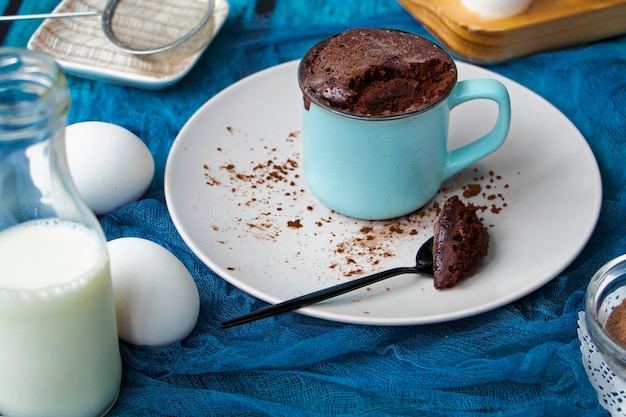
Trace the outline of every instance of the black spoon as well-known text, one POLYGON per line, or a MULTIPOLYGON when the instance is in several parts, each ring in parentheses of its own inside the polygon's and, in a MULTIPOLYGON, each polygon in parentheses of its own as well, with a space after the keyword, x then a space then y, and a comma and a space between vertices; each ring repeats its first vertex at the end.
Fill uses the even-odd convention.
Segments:
POLYGON ((355 290, 391 277, 403 274, 413 274, 417 273, 433 277, 433 237, 430 237, 419 249, 416 256, 416 266, 412 267, 399 267, 380 272, 354 280, 304 295, 272 305, 265 307, 255 311, 221 323, 223 329, 251 322, 297 309, 355 290))

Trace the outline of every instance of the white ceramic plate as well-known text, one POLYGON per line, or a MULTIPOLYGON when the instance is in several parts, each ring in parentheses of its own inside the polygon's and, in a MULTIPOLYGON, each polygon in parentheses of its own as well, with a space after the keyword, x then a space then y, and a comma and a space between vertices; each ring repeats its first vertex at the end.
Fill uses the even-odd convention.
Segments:
MULTIPOLYGON (((221 277, 257 298, 273 303, 390 267, 415 265, 415 251, 431 234, 437 206, 448 196, 469 191, 468 183, 482 186, 479 195, 462 198, 485 208, 482 215, 491 235, 491 249, 478 273, 458 283, 455 288, 436 291, 430 278, 414 275, 395 277, 360 290, 299 310, 302 314, 343 322, 384 325, 406 325, 441 322, 473 315, 507 304, 542 286, 559 274, 582 250, 595 226, 601 205, 601 181, 597 164, 584 138, 568 119, 542 98, 518 84, 486 70, 459 62, 459 78, 493 77, 505 83, 510 90, 513 114, 510 136, 500 150, 447 181, 432 202, 422 210, 407 217, 388 221, 360 221, 341 216, 325 208, 308 190, 301 172, 300 155, 302 97, 296 82, 297 62, 290 62, 259 72, 229 87, 203 105, 181 130, 171 149, 165 172, 165 195, 174 224, 192 251, 221 277)), ((452 148, 487 131, 495 119, 495 105, 481 100, 461 106, 452 112, 450 140, 452 148)))
MULTIPOLYGON (((208 24, 212 26, 207 33, 209 37, 200 50, 189 55, 179 56, 175 49, 170 53, 142 57, 119 51, 105 36, 101 28, 101 16, 48 19, 43 22, 29 40, 27 47, 47 54, 56 60, 68 74, 90 79, 100 79, 122 85, 148 89, 162 89, 170 86, 181 80, 192 68, 225 22, 229 11, 228 0, 215 0, 214 11, 208 24)), ((61 13, 93 11, 101 11, 107 0, 63 0, 52 12, 61 13)))

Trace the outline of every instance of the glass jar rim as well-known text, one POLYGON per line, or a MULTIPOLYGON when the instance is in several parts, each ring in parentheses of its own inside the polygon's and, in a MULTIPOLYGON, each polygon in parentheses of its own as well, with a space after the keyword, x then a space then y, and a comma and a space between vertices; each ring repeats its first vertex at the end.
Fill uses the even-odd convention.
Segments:
POLYGON ((612 279, 616 276, 626 276, 626 253, 609 261, 602 266, 592 277, 588 285, 585 296, 585 319, 591 338, 599 349, 609 354, 623 366, 626 366, 626 346, 621 345, 605 328, 598 313, 602 306, 602 302, 606 297, 614 292, 615 288, 610 286, 612 279))

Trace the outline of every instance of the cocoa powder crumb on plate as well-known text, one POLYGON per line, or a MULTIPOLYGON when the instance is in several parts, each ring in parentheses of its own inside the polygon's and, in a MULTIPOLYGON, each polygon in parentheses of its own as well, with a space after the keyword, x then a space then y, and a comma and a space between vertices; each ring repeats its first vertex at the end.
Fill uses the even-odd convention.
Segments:
POLYGON ((302 228, 301 220, 299 219, 295 219, 297 220, 289 221, 288 220, 287 225, 289 228, 293 228, 297 229, 302 228))
MULTIPOLYGON (((409 215, 385 221, 355 221, 331 211, 325 211, 323 205, 316 200, 309 201, 309 194, 301 177, 300 149, 292 144, 302 136, 298 130, 285 134, 283 146, 266 146, 262 137, 250 142, 254 154, 248 162, 230 159, 228 149, 219 147, 220 156, 215 163, 202 163, 202 173, 207 186, 226 188, 229 192, 229 200, 238 207, 245 207, 252 210, 234 224, 213 229, 217 240, 221 239, 220 235, 240 231, 240 236, 261 240, 278 241, 285 234, 296 234, 300 246, 306 246, 311 239, 327 239, 329 258, 325 268, 339 272, 340 276, 353 277, 378 270, 386 259, 397 257, 393 248, 399 240, 404 241, 413 238, 419 243, 420 237, 430 235, 435 220, 441 211, 441 205, 447 197, 457 194, 480 208, 480 212, 497 214, 507 205, 504 191, 509 185, 499 185, 503 178, 492 170, 487 172, 476 167, 469 172, 461 172, 445 182, 431 202, 409 215), (323 215, 316 215, 322 210, 323 215)), ((228 131, 235 137, 247 138, 248 134, 230 125, 228 131)), ((296 259, 306 254, 294 254, 296 259)))

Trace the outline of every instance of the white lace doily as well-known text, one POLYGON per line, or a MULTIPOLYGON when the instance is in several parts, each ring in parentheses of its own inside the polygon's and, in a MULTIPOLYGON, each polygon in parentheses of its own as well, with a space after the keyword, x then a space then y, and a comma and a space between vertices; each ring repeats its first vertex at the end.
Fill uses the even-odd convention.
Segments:
POLYGON ((613 417, 621 416, 626 416, 626 382, 612 371, 592 341, 587 331, 584 312, 579 312, 578 317, 578 336, 581 342, 582 361, 589 379, 598 394, 598 400, 603 407, 608 410, 613 417))

